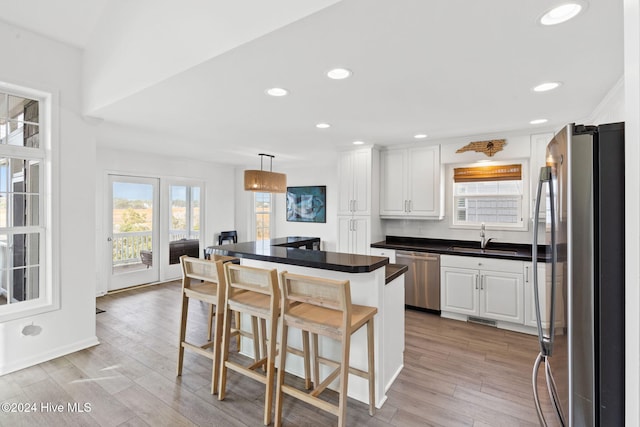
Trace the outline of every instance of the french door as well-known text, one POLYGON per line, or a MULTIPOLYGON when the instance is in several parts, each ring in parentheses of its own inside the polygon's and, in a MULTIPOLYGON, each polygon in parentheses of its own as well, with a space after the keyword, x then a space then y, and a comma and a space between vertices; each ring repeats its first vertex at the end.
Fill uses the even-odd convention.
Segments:
POLYGON ((107 240, 111 250, 107 250, 110 268, 110 278, 108 287, 110 291, 132 286, 160 281, 159 234, 159 179, 151 178, 109 174, 109 197, 111 217, 107 240))

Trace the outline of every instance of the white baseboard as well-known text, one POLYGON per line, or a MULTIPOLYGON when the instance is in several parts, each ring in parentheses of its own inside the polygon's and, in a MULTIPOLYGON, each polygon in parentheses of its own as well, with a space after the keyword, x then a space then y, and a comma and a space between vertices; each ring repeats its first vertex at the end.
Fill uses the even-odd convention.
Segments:
POLYGON ((10 364, 0 365, 0 376, 26 368, 78 351, 100 344, 100 343, 96 335, 90 338, 57 348, 26 358, 20 360, 10 364))

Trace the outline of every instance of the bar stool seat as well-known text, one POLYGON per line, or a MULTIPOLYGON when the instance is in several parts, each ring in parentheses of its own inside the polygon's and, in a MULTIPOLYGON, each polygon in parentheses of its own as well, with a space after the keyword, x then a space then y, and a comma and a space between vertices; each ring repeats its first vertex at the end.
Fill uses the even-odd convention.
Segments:
POLYGON ((349 374, 354 374, 369 380, 369 413, 373 416, 375 409, 374 338, 373 329, 373 321, 378 308, 351 304, 350 281, 341 281, 298 275, 282 272, 280 276, 280 287, 282 293, 280 343, 281 348, 287 348, 288 327, 294 327, 312 335, 313 368, 314 372, 313 380, 315 388, 310 392, 303 391, 284 383, 284 377, 287 351, 281 354, 278 366, 276 385, 276 397, 275 426, 280 426, 282 422, 282 406, 284 393, 338 416, 338 426, 344 426, 346 422, 346 406, 349 374), (367 326, 367 372, 349 366, 350 344, 351 335, 365 325, 367 326), (318 334, 341 342, 341 356, 339 362, 318 355, 318 334), (339 378, 339 402, 337 406, 318 397, 332 382, 339 378), (335 368, 326 378, 320 381, 319 374, 319 363, 335 368))

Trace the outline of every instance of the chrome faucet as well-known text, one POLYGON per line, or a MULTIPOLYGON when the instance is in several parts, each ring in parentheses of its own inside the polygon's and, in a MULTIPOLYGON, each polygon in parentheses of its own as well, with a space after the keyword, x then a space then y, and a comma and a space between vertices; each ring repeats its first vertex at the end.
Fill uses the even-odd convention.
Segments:
POLYGON ((486 247, 492 239, 493 238, 485 239, 485 225, 483 222, 481 225, 480 236, 481 238, 480 243, 481 249, 485 249, 486 247))

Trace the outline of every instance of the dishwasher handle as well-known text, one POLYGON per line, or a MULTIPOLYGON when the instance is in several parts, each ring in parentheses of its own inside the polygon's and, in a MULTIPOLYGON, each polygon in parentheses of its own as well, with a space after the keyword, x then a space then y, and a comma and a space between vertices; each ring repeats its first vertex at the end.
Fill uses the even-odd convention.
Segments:
POLYGON ((396 252, 396 258, 400 257, 405 258, 419 260, 433 261, 437 261, 439 260, 439 256, 429 255, 416 255, 412 253, 400 252, 396 252))

